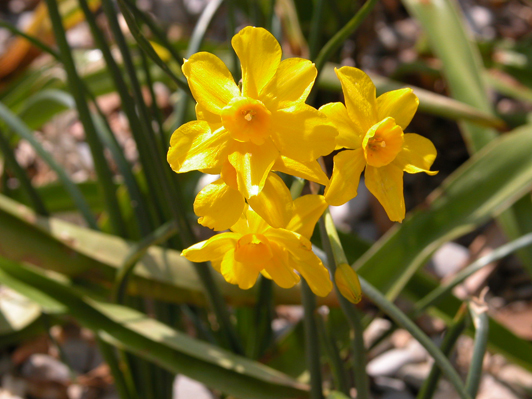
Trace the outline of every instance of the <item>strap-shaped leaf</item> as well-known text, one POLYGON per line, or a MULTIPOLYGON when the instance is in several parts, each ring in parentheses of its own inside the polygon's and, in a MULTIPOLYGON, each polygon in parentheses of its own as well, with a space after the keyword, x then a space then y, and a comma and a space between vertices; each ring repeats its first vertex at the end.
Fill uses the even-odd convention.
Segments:
POLYGON ((97 333, 110 343, 151 361, 172 372, 184 374, 213 388, 242 399, 299 398, 308 398, 308 387, 271 368, 259 363, 231 353, 223 349, 195 339, 160 322, 134 309, 92 298, 81 290, 72 286, 64 279, 54 279, 31 267, 0 258, 0 280, 27 297, 40 302, 45 310, 49 304, 59 303, 85 327, 97 333))

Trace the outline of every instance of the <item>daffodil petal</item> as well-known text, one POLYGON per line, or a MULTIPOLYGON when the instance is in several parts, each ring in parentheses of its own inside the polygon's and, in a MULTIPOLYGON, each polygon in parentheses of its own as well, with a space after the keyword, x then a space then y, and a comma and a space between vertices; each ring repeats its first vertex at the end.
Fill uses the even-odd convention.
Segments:
POLYGON ((228 229, 237 222, 244 209, 245 203, 244 197, 236 190, 228 186, 221 178, 205 187, 198 193, 194 202, 194 213, 199 216, 198 223, 204 226, 212 229, 216 231, 220 231, 228 229))
POLYGON ((262 217, 256 212, 252 208, 248 208, 245 213, 245 218, 246 216, 249 232, 262 234, 267 231, 270 227, 262 217))
POLYGON ((353 150, 346 150, 339 153, 334 157, 334 162, 333 173, 329 185, 325 190, 325 200, 331 205, 338 206, 343 204, 355 197, 357 193, 361 173, 366 165, 366 161, 364 157, 363 148, 353 150))
POLYGON ((299 103, 304 103, 311 90, 317 75, 317 71, 314 65, 311 61, 298 58, 290 58, 282 61, 279 65, 277 72, 264 88, 260 94, 259 98, 265 105, 268 109, 272 110, 286 108, 299 103))
POLYGON ((180 173, 197 170, 220 168, 227 157, 229 149, 227 144, 230 139, 229 133, 222 128, 212 132, 207 122, 203 121, 192 121, 183 125, 176 130, 171 137, 170 146, 167 156, 167 160, 174 171, 180 173))
POLYGON ((334 69, 341 83, 348 115, 353 122, 359 125, 361 131, 366 132, 373 125, 378 122, 377 118, 376 97, 376 90, 375 86, 367 74, 357 68, 345 66, 339 69, 334 69))
POLYGON ((393 163, 380 167, 367 166, 365 173, 365 183, 369 191, 376 197, 383 207, 391 221, 401 222, 405 216, 405 205, 403 193, 403 171, 393 163))
POLYGON ((403 147, 393 162, 404 171, 408 173, 417 173, 424 172, 430 175, 434 175, 438 173, 438 171, 429 171, 436 157, 437 153, 436 148, 430 140, 417 134, 410 133, 404 135, 404 140, 403 147))
POLYGON ((182 66, 182 70, 188 81, 189 86, 196 101, 206 108, 205 109, 215 114, 220 114, 223 109, 231 99, 240 95, 239 90, 230 72, 222 61, 216 56, 207 52, 200 52, 191 56, 182 66))
POLYGON ((258 215, 259 215, 271 226, 277 228, 284 228, 289 222, 292 217, 293 211, 293 201, 289 190, 281 178, 274 173, 270 173, 263 188, 259 194, 248 199, 248 203, 258 215))
POLYGON ((228 283, 234 284, 238 285, 240 289, 250 289, 255 283, 259 274, 259 270, 253 267, 249 267, 242 263, 235 260, 234 255, 234 249, 231 249, 223 258, 220 268, 220 272, 228 283))
POLYGON ((202 120, 207 122, 212 131, 215 131, 222 127, 222 124, 220 115, 215 114, 209 111, 203 106, 201 104, 197 103, 195 107, 196 116, 198 120, 202 120))
POLYGON ((332 283, 330 279, 329 273, 319 258, 315 254, 311 254, 314 256, 310 256, 303 260, 296 260, 294 267, 304 278, 315 295, 322 297, 328 296, 332 289, 332 283))
POLYGON ((367 131, 362 131, 361 126, 355 123, 350 119, 345 106, 339 102, 334 103, 329 103, 322 106, 319 110, 327 116, 329 120, 338 130, 338 135, 336 138, 336 149, 346 148, 353 149, 360 148, 363 138, 367 131))
POLYGON ((316 224, 328 205, 323 196, 319 195, 307 195, 297 198, 294 202, 294 210, 292 218, 286 229, 300 234, 309 239, 311 238, 316 224))
POLYGON ((275 243, 271 243, 270 245, 273 255, 272 259, 264 265, 265 269, 262 273, 275 281, 276 284, 283 288, 291 288, 300 281, 300 277, 296 274, 290 264, 288 251, 275 243))
POLYGON ((254 232, 250 230, 247 218, 247 216, 249 209, 248 205, 246 204, 243 212, 236 223, 232 226, 230 228, 231 231, 244 235, 249 233, 253 233, 254 232))
POLYGON ((329 273, 320 260, 312 251, 312 245, 308 239, 294 232, 283 229, 269 229, 266 234, 267 238, 277 244, 286 249, 290 253, 289 260, 289 266, 297 270, 305 279, 314 293, 319 296, 323 297, 329 294, 332 289, 332 283, 330 279, 329 273))
POLYGON ((272 112, 271 121, 271 135, 272 139, 282 155, 300 162, 308 162, 313 161, 322 156, 327 155, 334 150, 335 144, 334 140, 337 135, 337 130, 328 121, 325 115, 307 104, 301 104, 296 106, 289 108, 272 112))
POLYGON ((231 43, 241 63, 242 69, 242 87, 244 96, 257 99, 262 89, 275 74, 280 63, 282 52, 280 45, 273 35, 263 28, 250 27, 246 27, 233 37, 231 43))
POLYGON ((227 252, 234 249, 238 240, 241 236, 241 234, 235 233, 223 233, 214 236, 207 240, 197 243, 182 251, 182 256, 193 262, 205 262, 211 260, 222 259, 227 252))
POLYGON ((419 100, 411 88, 405 88, 404 89, 394 90, 380 95, 377 99, 377 112, 378 120, 384 119, 387 117, 392 117, 395 119, 395 123, 400 126, 404 130, 408 126, 416 112, 419 104, 419 100))
POLYGON ((300 162, 283 156, 279 156, 276 160, 272 168, 273 170, 319 183, 325 186, 329 183, 329 179, 322 169, 318 161, 300 162))
POLYGON ((267 177, 279 153, 274 144, 268 139, 263 145, 256 145, 250 142, 233 142, 232 151, 228 157, 230 163, 236 169, 238 188, 241 193, 247 198, 258 195, 263 188, 267 177))
POLYGON ((264 268, 260 273, 266 278, 270 280, 272 280, 272 278, 269 274, 264 268))

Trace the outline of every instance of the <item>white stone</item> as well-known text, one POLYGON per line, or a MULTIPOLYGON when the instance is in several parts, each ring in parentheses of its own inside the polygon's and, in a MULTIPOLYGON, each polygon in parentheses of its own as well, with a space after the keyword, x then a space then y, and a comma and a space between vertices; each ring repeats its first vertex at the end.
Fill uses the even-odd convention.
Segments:
POLYGON ((172 398, 177 399, 213 399, 211 392, 202 384, 183 375, 178 375, 175 380, 173 390, 174 394, 172 398))
POLYGON ((442 245, 434 254, 432 258, 431 267, 436 274, 437 275, 442 278, 454 274, 459 271, 462 267, 466 265, 470 258, 470 253, 467 248, 453 242, 449 242, 442 245))

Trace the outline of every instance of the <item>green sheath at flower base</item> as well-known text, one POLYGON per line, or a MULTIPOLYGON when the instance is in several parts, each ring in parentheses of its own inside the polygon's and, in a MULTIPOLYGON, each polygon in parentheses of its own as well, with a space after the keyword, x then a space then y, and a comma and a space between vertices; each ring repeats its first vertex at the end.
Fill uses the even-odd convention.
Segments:
POLYGON ((335 279, 336 285, 341 294, 352 303, 356 304, 361 301, 362 296, 362 292, 358 276, 352 267, 347 264, 343 263, 343 264, 338 265, 335 273, 335 279))

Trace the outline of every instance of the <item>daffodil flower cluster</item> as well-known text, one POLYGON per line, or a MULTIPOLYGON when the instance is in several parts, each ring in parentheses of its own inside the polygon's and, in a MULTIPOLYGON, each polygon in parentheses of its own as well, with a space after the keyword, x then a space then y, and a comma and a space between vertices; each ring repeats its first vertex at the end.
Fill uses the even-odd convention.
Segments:
POLYGON ((232 44, 242 66, 242 83, 237 85, 228 69, 218 57, 206 52, 196 53, 184 62, 182 69, 196 102, 196 120, 180 126, 172 136, 167 160, 175 172, 182 173, 194 170, 220 175, 219 179, 203 188, 196 197, 194 207, 199 223, 217 231, 230 230, 188 248, 181 254, 193 262, 211 261, 213 266, 227 281, 244 289, 252 288, 260 273, 285 288, 293 287, 302 275, 316 295, 325 296, 333 289, 327 269, 313 252, 310 240, 316 223, 328 205, 340 205, 355 197, 361 173, 365 169, 366 185, 382 204, 392 221, 402 221, 405 212, 402 185, 402 173, 431 172, 430 168, 436 156, 436 150, 430 141, 418 135, 402 133, 417 110, 418 100, 410 89, 392 91, 376 98, 375 87, 367 75, 356 68, 344 67, 336 71, 344 91, 346 106, 341 103, 327 104, 318 110, 305 103, 318 73, 312 62, 299 58, 281 59, 281 48, 274 36, 262 28, 246 27, 233 37, 232 44), (300 177, 325 186, 325 195, 306 195, 293 201, 289 190, 276 172, 300 177), (330 182, 317 160, 335 150, 342 150, 334 158, 334 168, 330 182))

